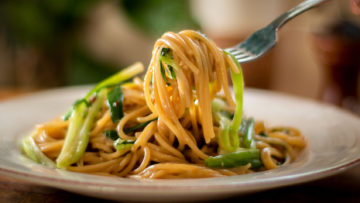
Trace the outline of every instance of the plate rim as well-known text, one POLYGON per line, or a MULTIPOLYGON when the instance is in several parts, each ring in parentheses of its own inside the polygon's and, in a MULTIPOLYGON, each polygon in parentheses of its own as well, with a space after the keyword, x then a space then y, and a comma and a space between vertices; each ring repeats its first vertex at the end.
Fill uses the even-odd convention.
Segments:
MULTIPOLYGON (((179 189, 185 189, 189 187, 188 185, 178 185, 174 186, 164 185, 160 185, 152 186, 148 184, 142 185, 141 184, 135 185, 125 185, 102 183, 96 183, 89 181, 84 180, 80 181, 64 179, 59 176, 50 177, 46 176, 42 176, 37 174, 31 174, 14 170, 8 169, 0 165, 0 173, 4 175, 8 175, 14 178, 27 181, 34 183, 35 180, 54 181, 61 183, 71 184, 71 186, 76 185, 82 185, 87 184, 87 186, 108 187, 119 189, 137 188, 144 189, 148 189, 155 188, 156 190, 163 189, 170 189, 174 188, 179 189)), ((311 180, 316 180, 320 179, 340 173, 344 170, 354 167, 360 163, 360 157, 350 162, 345 163, 341 165, 325 169, 319 170, 315 172, 300 173, 295 175, 290 176, 280 176, 276 178, 276 181, 280 181, 281 184, 274 185, 272 188, 302 183, 311 180), (295 180, 297 181, 290 181, 295 180)), ((237 187, 240 185, 245 186, 242 182, 235 183, 229 184, 228 183, 212 185, 207 185, 206 188, 216 189, 220 188, 227 189, 237 187)), ((262 180, 255 183, 250 183, 246 185, 256 185, 260 183, 264 184, 262 188, 269 188, 267 184, 271 184, 274 180, 262 180)), ((157 181, 177 181, 173 179, 167 180, 154 180, 157 181)), ((201 179, 188 179, 191 180, 203 180, 201 179)), ((206 178, 215 180, 217 178, 206 178)), ((43 185, 51 185, 43 183, 43 185)), ((72 173, 77 173, 75 172, 69 172, 72 173)))

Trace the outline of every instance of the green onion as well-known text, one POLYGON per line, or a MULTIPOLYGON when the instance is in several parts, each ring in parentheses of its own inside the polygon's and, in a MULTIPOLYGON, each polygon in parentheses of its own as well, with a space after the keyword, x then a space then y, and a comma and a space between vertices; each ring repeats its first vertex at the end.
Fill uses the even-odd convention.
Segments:
POLYGON ((235 96, 235 103, 236 105, 233 119, 231 123, 230 130, 231 137, 238 136, 238 132, 241 125, 243 113, 243 94, 244 84, 242 70, 240 65, 234 57, 235 56, 230 55, 236 64, 239 71, 239 73, 238 74, 234 73, 232 69, 230 71, 233 84, 233 89, 235 96))
POLYGON ((159 60, 160 66, 160 71, 163 78, 166 83, 167 81, 167 77, 166 76, 165 69, 161 61, 162 60, 159 60))
POLYGON ((159 62, 160 64, 160 68, 161 74, 165 81, 166 83, 167 81, 167 76, 169 76, 172 80, 176 79, 176 75, 175 70, 177 67, 173 59, 172 53, 170 49, 165 47, 161 49, 159 62), (163 61, 167 66, 166 68, 163 63, 163 61))
POLYGON ((109 108, 112 121, 114 123, 118 122, 123 116, 124 115, 123 110, 123 99, 124 99, 121 87, 119 86, 117 86, 107 94, 107 104, 109 108))
POLYGON ((124 150, 130 148, 134 145, 135 141, 131 140, 124 140, 120 138, 118 138, 118 139, 114 141, 114 148, 118 151, 124 150))
POLYGON ((97 95, 95 102, 89 107, 83 102, 82 102, 75 106, 72 115, 71 115, 69 127, 65 139, 64 144, 58 157, 56 163, 58 168, 65 168, 70 165, 78 161, 81 157, 85 151, 88 144, 89 138, 89 133, 94 123, 94 119, 100 110, 105 99, 107 91, 107 89, 102 89, 97 95))
POLYGON ((156 119, 153 119, 143 123, 141 123, 132 127, 126 128, 123 130, 125 134, 128 134, 135 131, 139 129, 141 129, 145 127, 150 123, 153 121, 157 120, 159 118, 154 118, 156 119))
POLYGON ((239 136, 236 134, 230 134, 231 128, 230 129, 231 122, 228 118, 224 117, 221 117, 220 122, 220 128, 221 130, 218 139, 219 146, 221 150, 222 151, 226 153, 232 152, 238 149, 239 147, 239 136))
MULTIPOLYGON (((212 106, 212 111, 217 113, 223 111, 223 109, 224 109, 228 106, 225 101, 219 98, 214 98, 211 104, 212 105, 211 108, 212 106)), ((217 119, 218 119, 217 115, 214 115, 216 120, 217 119)))
POLYGON ((32 133, 32 134, 26 137, 22 140, 22 149, 25 154, 31 159, 34 161, 43 165, 55 168, 55 163, 50 159, 39 149, 32 136, 35 133, 32 133))
POLYGON ((234 113, 233 112, 229 112, 225 110, 221 110, 220 113, 231 120, 234 118, 234 113))
POLYGON ((170 54, 172 54, 170 52, 170 48, 163 47, 161 50, 160 54, 161 56, 172 57, 170 54))
POLYGON ((97 84, 94 88, 87 93, 85 97, 81 99, 76 101, 71 109, 67 111, 65 115, 63 116, 63 120, 68 120, 70 117, 74 108, 78 105, 84 102, 85 102, 88 106, 90 97, 95 93, 106 87, 110 87, 116 85, 133 77, 142 72, 144 69, 143 65, 139 62, 136 63, 126 68, 111 76, 97 84))
POLYGON ((71 112, 71 116, 67 116, 70 114, 68 111, 63 118, 70 119, 70 123, 65 139, 64 144, 58 157, 56 163, 58 168, 65 168, 74 163, 78 161, 84 153, 88 144, 89 138, 89 133, 94 123, 94 119, 100 110, 108 92, 107 87, 111 87, 129 79, 133 77, 144 70, 144 66, 140 63, 136 63, 111 76, 98 84, 90 91, 89 91, 85 97, 75 102, 75 103, 71 112), (90 105, 90 97, 94 95, 96 93, 96 98, 94 102, 90 105))
POLYGON ((74 107, 80 105, 78 104, 84 103, 88 108, 90 105, 90 103, 84 98, 76 100, 73 104, 73 108, 71 108, 63 115, 62 119, 65 121, 69 119, 73 111, 74 107))
POLYGON ((263 137, 268 137, 267 133, 266 133, 263 131, 262 131, 258 134, 263 137))
POLYGON ((254 136, 255 132, 254 128, 255 122, 253 118, 249 118, 247 122, 247 126, 246 131, 243 138, 243 144, 242 142, 243 147, 248 148, 254 148, 256 147, 255 144, 254 136))
POLYGON ((225 114, 223 109, 228 105, 221 99, 215 98, 212 102, 212 109, 214 120, 215 122, 219 123, 220 127, 220 131, 217 137, 218 138, 218 142, 220 149, 220 151, 225 153, 232 152, 239 148, 239 139, 238 135, 234 136, 230 136, 230 131, 231 121, 227 114, 225 114))
POLYGON ((139 62, 136 63, 122 70, 114 75, 113 75, 99 83, 89 92, 87 94, 85 97, 85 99, 89 99, 92 94, 95 93, 101 89, 105 87, 110 86, 116 85, 133 77, 142 72, 144 69, 143 65, 139 62))
POLYGON ((241 135, 242 135, 246 134, 248 122, 246 118, 244 119, 242 119, 242 121, 239 131, 241 135))
POLYGON ((174 66, 168 65, 169 71, 170 71, 170 75, 173 80, 177 78, 176 77, 175 71, 173 67, 174 66))
POLYGON ((172 78, 172 79, 176 78, 176 76, 174 70, 175 69, 179 68, 178 67, 175 63, 171 50, 169 48, 163 47, 161 50, 160 54, 160 58, 159 60, 163 62, 167 65, 170 70, 169 71, 170 74, 169 74, 172 78))
POLYGON ((82 103, 84 103, 88 108, 90 105, 91 104, 87 101, 88 100, 84 98, 82 99, 76 100, 73 105, 74 106, 76 106, 82 103))
POLYGON ((235 96, 235 102, 236 106, 233 118, 231 120, 225 115, 221 112, 223 108, 222 107, 224 102, 215 101, 215 107, 213 104, 213 112, 214 114, 220 125, 220 133, 218 137, 219 146, 221 151, 225 153, 230 153, 236 151, 240 146, 240 139, 238 133, 242 122, 243 106, 243 89, 244 87, 242 71, 240 65, 230 53, 224 52, 230 55, 236 64, 240 72, 237 74, 230 70, 232 79, 235 96))
POLYGON ((205 161, 205 165, 208 167, 213 168, 233 168, 239 166, 247 165, 249 163, 251 164, 251 168, 257 168, 263 165, 260 159, 260 151, 257 149, 243 149, 234 152, 216 156, 207 158, 205 161))
POLYGON ((62 116, 62 120, 64 121, 67 121, 71 116, 73 109, 74 108, 72 108, 68 109, 68 111, 62 116))
POLYGON ((109 138, 114 141, 118 139, 119 137, 118 133, 116 132, 118 131, 112 130, 107 130, 106 132, 105 130, 105 135, 108 139, 109 138))

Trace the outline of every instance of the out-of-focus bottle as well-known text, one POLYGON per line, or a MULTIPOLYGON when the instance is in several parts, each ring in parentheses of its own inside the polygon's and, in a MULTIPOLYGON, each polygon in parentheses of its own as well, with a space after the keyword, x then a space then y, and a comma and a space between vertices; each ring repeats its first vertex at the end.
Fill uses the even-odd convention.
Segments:
POLYGON ((343 107, 360 114, 359 91, 360 50, 360 18, 352 14, 349 9, 349 1, 339 1, 335 4, 326 8, 323 12, 329 16, 326 20, 326 15, 322 14, 325 18, 323 21, 314 27, 312 37, 312 43, 318 62, 322 68, 324 77, 323 78, 323 85, 320 93, 320 97, 323 101, 343 107))

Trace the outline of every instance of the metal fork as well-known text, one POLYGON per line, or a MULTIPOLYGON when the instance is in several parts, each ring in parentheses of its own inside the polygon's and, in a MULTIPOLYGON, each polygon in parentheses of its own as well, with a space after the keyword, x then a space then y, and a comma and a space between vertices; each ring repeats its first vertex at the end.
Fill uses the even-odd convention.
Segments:
POLYGON ((306 0, 301 3, 295 7, 289 10, 277 18, 265 27, 259 30, 254 33, 244 41, 237 45, 233 47, 224 50, 234 55, 237 60, 240 63, 248 62, 256 59, 263 55, 273 47, 274 47, 277 41, 277 31, 287 22, 296 16, 324 2, 329 0, 306 0))

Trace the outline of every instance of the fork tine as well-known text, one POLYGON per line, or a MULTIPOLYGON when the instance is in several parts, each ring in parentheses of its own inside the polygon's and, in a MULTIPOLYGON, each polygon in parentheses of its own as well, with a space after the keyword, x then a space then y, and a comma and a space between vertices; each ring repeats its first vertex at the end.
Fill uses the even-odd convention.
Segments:
POLYGON ((250 55, 245 57, 240 58, 236 58, 236 59, 239 63, 248 62, 253 60, 257 58, 258 57, 254 55, 250 55))
POLYGON ((235 51, 240 50, 236 47, 230 47, 232 48, 227 48, 226 51, 230 53, 234 52, 235 51))
POLYGON ((240 49, 230 52, 232 55, 240 55, 246 52, 246 50, 242 49, 241 50, 240 49))
POLYGON ((249 52, 245 52, 240 54, 234 55, 236 59, 238 59, 250 56, 253 55, 249 52))

